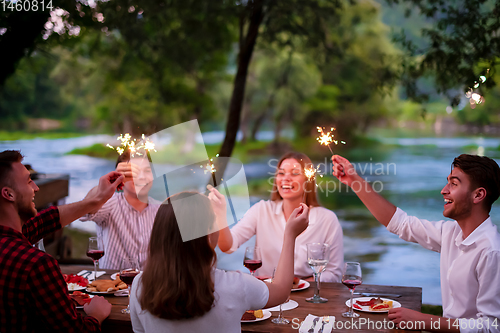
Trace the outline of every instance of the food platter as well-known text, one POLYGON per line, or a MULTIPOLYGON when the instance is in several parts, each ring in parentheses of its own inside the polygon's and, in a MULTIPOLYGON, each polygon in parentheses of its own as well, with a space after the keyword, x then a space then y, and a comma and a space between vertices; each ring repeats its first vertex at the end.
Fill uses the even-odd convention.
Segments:
POLYGON ((263 317, 261 318, 257 318, 254 320, 241 320, 241 323, 246 323, 262 321, 267 319, 271 317, 272 314, 271 313, 269 310, 262 310, 263 314, 263 317))
MULTIPOLYGON (((370 310, 370 306, 362 306, 356 303, 357 301, 364 302, 370 301, 370 300, 375 297, 360 297, 359 298, 355 298, 354 297, 353 302, 355 306, 352 308, 357 311, 372 313, 386 313, 390 310, 388 309, 374 310, 370 310)), ((401 307, 401 304, 397 301, 391 299, 385 298, 379 298, 383 301, 392 301, 392 308, 396 308, 401 307)), ((349 299, 345 302, 346 306, 350 307, 350 299, 349 299)))

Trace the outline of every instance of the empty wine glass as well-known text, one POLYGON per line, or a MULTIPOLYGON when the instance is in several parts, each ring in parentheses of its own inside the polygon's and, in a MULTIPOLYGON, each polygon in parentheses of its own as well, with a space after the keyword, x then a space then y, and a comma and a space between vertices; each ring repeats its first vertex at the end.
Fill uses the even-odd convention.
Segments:
POLYGON ((342 317, 354 318, 359 317, 359 313, 354 313, 353 308, 353 293, 356 286, 362 284, 362 275, 360 263, 356 262, 346 262, 344 266, 344 271, 342 279, 342 283, 349 288, 351 294, 350 303, 350 307, 349 311, 342 313, 342 317))
POLYGON ((307 302, 316 303, 324 303, 328 301, 328 299, 319 296, 320 274, 325 270, 327 265, 329 261, 329 256, 330 248, 328 244, 320 243, 306 243, 307 248, 307 252, 308 264, 313 271, 315 282, 315 289, 314 296, 306 299, 307 302))
POLYGON ((252 276, 254 276, 255 271, 262 266, 262 259, 259 247, 254 246, 256 247, 247 247, 245 251, 244 262, 244 266, 250 270, 252 276))
POLYGON ((98 279, 97 278, 97 264, 100 258, 104 257, 104 249, 103 242, 101 237, 90 237, 88 243, 87 256, 91 258, 93 260, 94 266, 94 280, 98 279))
MULTIPOLYGON (((289 320, 283 317, 282 303, 279 306, 279 314, 278 318, 275 318, 271 320, 273 323, 278 324, 289 324, 289 320)), ((274 280, 274 279, 276 268, 273 270, 272 281, 273 284, 274 280)), ((288 302, 289 298, 286 299, 285 303, 288 302)))
POLYGON ((131 286, 135 277, 140 273, 140 269, 139 262, 137 258, 125 258, 121 260, 120 273, 120 278, 123 282, 127 284, 128 288, 128 293, 129 303, 126 309, 121 310, 122 313, 130 313, 130 300, 131 286))

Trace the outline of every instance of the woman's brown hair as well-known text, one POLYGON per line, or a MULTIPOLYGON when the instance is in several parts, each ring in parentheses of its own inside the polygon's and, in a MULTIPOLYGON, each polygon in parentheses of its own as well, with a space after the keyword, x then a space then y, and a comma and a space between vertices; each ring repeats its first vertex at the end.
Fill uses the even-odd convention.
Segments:
MULTIPOLYGON (((301 166, 302 173, 304 173, 304 169, 310 166, 314 167, 309 157, 303 153, 295 152, 289 152, 282 156, 277 165, 275 173, 273 187, 271 195, 271 201, 283 200, 278 190, 276 182, 276 177, 282 162, 286 159, 294 159, 298 161, 301 166)), ((316 183, 314 178, 312 181, 306 181, 304 186, 304 190, 306 193, 305 200, 305 204, 311 207, 315 207, 320 206, 317 198, 316 187, 316 183)))
POLYGON ((176 215, 183 217, 178 219, 183 223, 186 218, 196 222, 196 226, 207 231, 211 229, 215 221, 215 216, 208 198, 198 193, 192 192, 183 192, 167 199, 160 207, 157 213, 152 230, 148 253, 148 259, 142 277, 142 292, 139 298, 139 303, 143 309, 160 318, 174 320, 195 318, 203 315, 211 309, 214 302, 214 284, 212 276, 212 272, 216 262, 216 254, 210 243, 208 235, 183 242, 176 215))

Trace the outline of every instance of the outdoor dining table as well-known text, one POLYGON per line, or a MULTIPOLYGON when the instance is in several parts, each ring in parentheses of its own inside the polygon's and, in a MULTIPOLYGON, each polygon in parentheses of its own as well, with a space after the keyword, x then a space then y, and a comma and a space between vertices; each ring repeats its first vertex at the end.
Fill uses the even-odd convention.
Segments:
MULTIPOLYGON (((271 318, 258 322, 242 323, 242 332, 298 332, 298 327, 308 314, 319 316, 335 316, 336 323, 332 332, 367 332, 371 331, 384 332, 409 332, 401 329, 391 329, 386 313, 369 313, 356 311, 361 317, 353 319, 342 317, 342 313, 349 310, 345 303, 350 297, 350 293, 347 287, 340 283, 321 283, 320 295, 328 299, 327 303, 318 304, 306 302, 306 298, 313 296, 314 292, 314 282, 310 282, 310 287, 304 290, 291 292, 290 299, 298 302, 298 307, 287 311, 283 311, 284 317, 291 321, 289 325, 280 325, 272 323, 270 319, 278 317, 278 312, 272 312, 271 318)), ((418 287, 388 286, 376 285, 361 285, 356 288, 356 292, 391 294, 397 294, 401 296, 397 298, 387 297, 398 301, 404 307, 415 310, 421 311, 422 289, 418 287)), ((102 323, 102 332, 118 332, 122 333, 133 332, 131 323, 130 316, 120 312, 128 305, 128 297, 118 297, 111 294, 104 296, 112 305, 111 315, 102 323)), ((75 274, 84 269, 93 271, 93 266, 70 265, 61 265, 61 271, 65 274, 75 274)), ((100 270, 107 273, 98 279, 110 279, 110 275, 117 272, 117 270, 100 270)))

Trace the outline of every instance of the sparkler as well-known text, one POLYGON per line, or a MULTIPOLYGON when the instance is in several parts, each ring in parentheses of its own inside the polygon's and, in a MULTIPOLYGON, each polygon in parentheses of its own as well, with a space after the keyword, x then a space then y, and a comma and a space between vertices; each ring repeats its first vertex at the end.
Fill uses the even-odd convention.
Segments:
MULTIPOLYGON (((215 174, 216 171, 215 166, 213 163, 213 158, 210 158, 209 162, 206 164, 204 172, 205 174, 207 173, 211 173, 213 182, 215 184, 212 186, 217 187, 217 184, 215 174)), ((199 168, 203 168, 202 164, 199 168)), ((215 156, 217 157, 220 155, 218 154, 215 156)))
POLYGON ((144 155, 138 151, 141 149, 145 150, 147 154, 152 151, 156 151, 154 143, 147 138, 142 133, 142 137, 141 141, 137 142, 137 139, 133 139, 129 133, 124 134, 120 134, 117 140, 121 141, 121 145, 116 147, 109 144, 105 145, 109 148, 116 150, 119 155, 123 154, 126 149, 130 150, 131 157, 135 157, 135 155, 142 156, 140 155, 144 155))
POLYGON ((330 131, 326 133, 324 132, 323 128, 318 126, 317 129, 320 134, 321 132, 321 136, 317 137, 317 141, 322 145, 324 145, 328 147, 333 156, 333 152, 330 146, 331 143, 335 143, 337 146, 340 141, 340 143, 345 144, 345 142, 343 141, 334 140, 333 130, 334 132, 335 128, 332 127, 330 131))
MULTIPOLYGON (((312 183, 315 179, 315 176, 317 172, 318 172, 320 167, 319 164, 315 169, 315 167, 311 165, 304 168, 304 175, 305 175, 307 179, 304 186, 304 191, 303 200, 302 200, 305 204, 306 190, 305 185, 310 182, 312 183)), ((320 175, 321 177, 323 176, 321 175, 320 175)))

